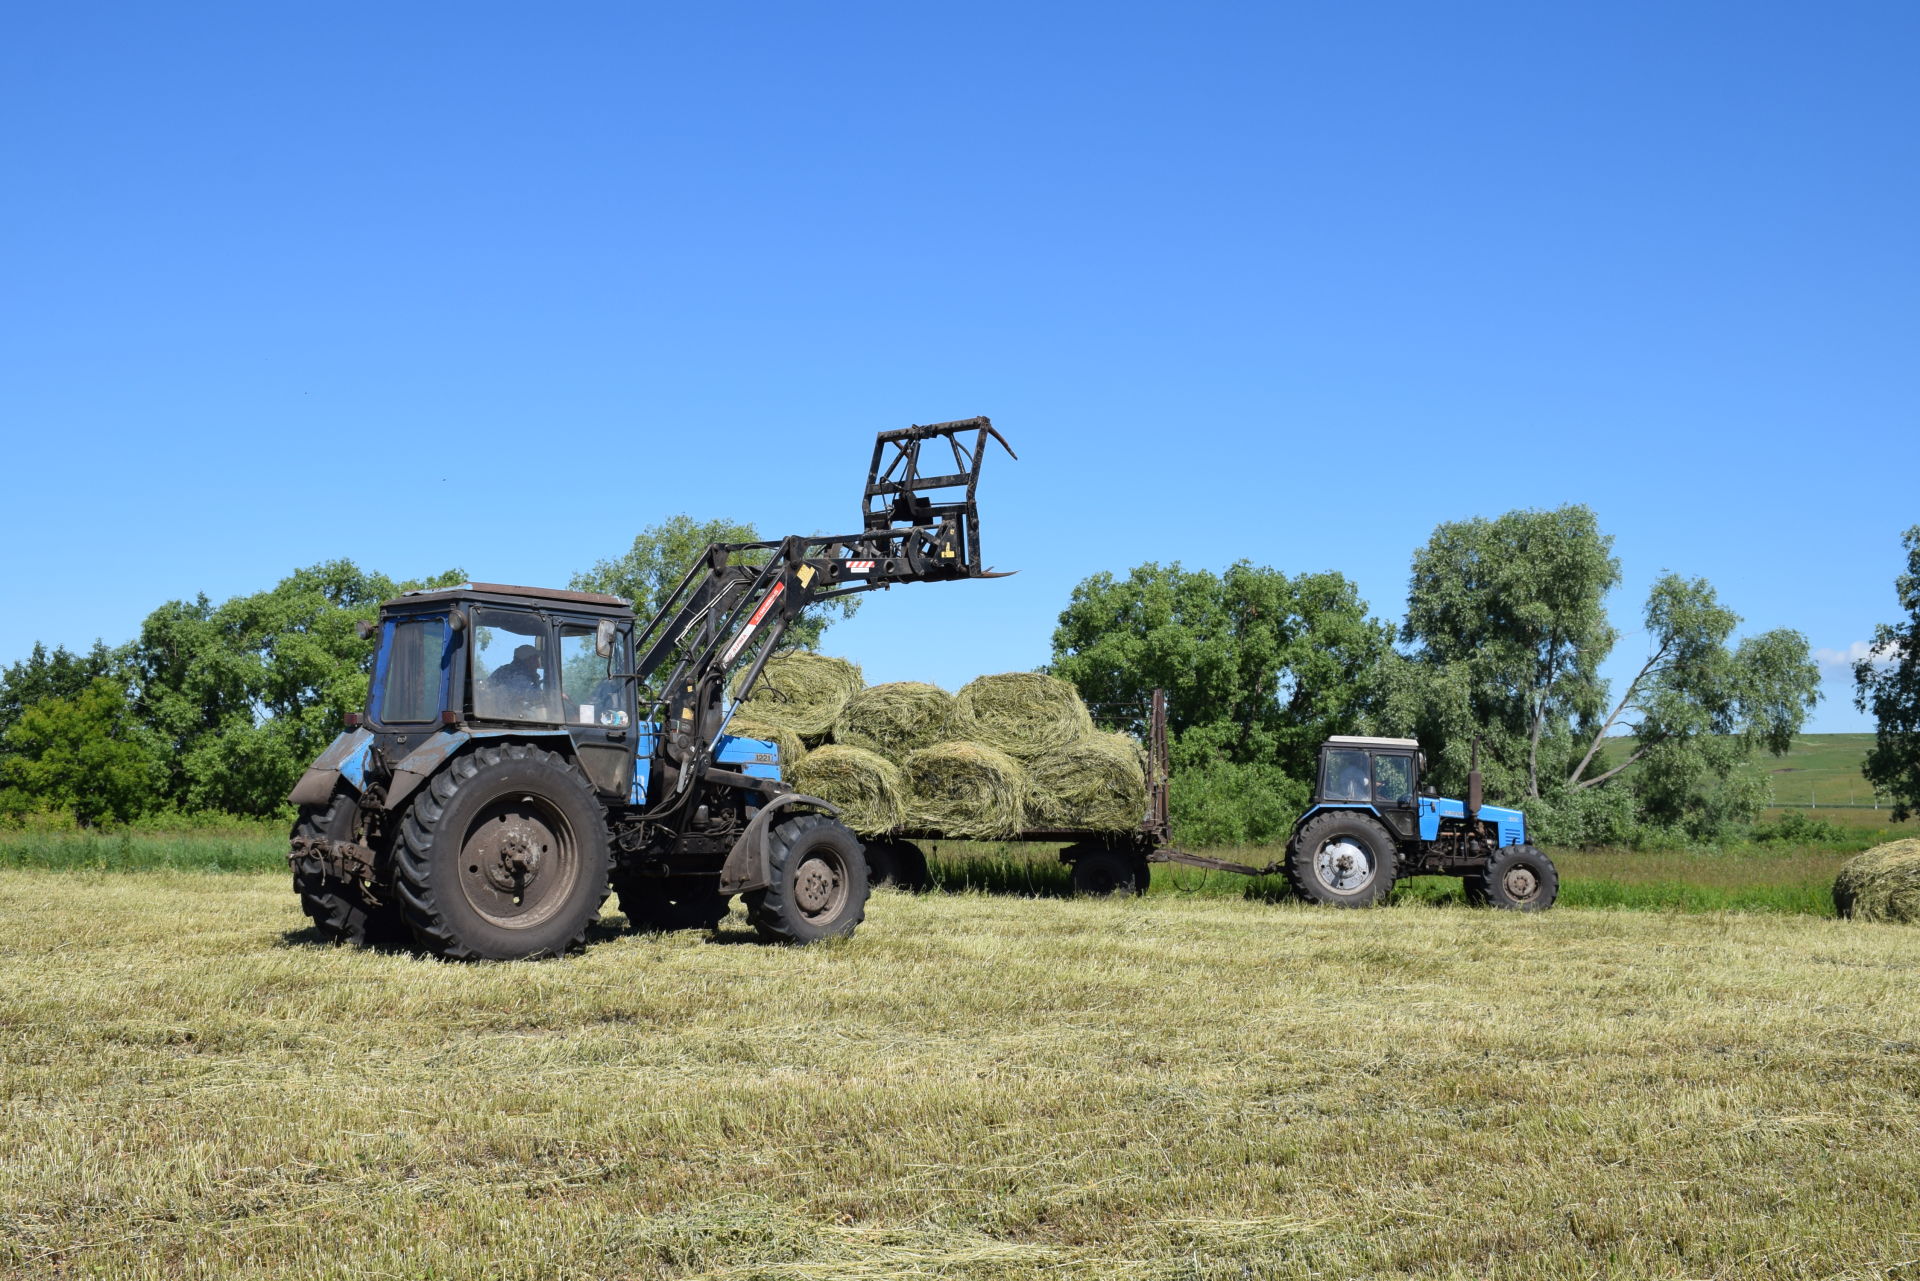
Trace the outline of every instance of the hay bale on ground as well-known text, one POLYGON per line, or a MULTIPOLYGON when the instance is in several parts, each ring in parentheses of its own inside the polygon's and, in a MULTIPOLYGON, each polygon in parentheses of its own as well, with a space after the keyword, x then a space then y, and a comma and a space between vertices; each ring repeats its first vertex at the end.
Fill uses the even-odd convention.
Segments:
POLYGON ((955 697, 955 730, 963 739, 991 746, 1023 762, 1065 747, 1094 733, 1090 715, 1074 687, 1062 679, 1038 673, 1007 673, 979 677, 962 688, 955 697))
POLYGON ((808 740, 825 740, 853 695, 864 685, 859 667, 843 659, 804 651, 793 651, 776 655, 767 662, 750 698, 741 705, 740 712, 763 724, 781 725, 808 740))
POLYGON ((954 739, 955 698, 937 686, 921 682, 902 681, 871 686, 852 695, 834 728, 834 743, 863 748, 897 761, 916 750, 954 739))
POLYGON ((1908 838, 1879 845, 1844 863, 1832 888, 1835 905, 1842 916, 1858 920, 1882 920, 1920 924, 1920 838, 1908 838))
POLYGON ((1024 768, 1011 757, 993 747, 973 742, 958 741, 938 744, 910 753, 901 765, 907 792, 905 827, 934 832, 956 839, 1005 839, 1026 827, 1027 780, 1024 768))
POLYGON ((783 774, 797 766, 807 754, 807 748, 800 736, 785 726, 759 720, 749 715, 737 714, 729 721, 725 732, 730 735, 773 742, 777 747, 783 774))
POLYGON ((1029 786, 1029 818, 1033 827, 1116 832, 1138 828, 1144 816, 1147 798, 1144 756, 1138 744, 1125 734, 1095 734, 1031 760, 1027 766, 1029 786))
POLYGON ((863 836, 876 835, 899 827, 905 813, 906 790, 900 768, 878 754, 856 747, 829 744, 812 751, 785 778, 796 790, 819 797, 840 807, 842 822, 863 836))

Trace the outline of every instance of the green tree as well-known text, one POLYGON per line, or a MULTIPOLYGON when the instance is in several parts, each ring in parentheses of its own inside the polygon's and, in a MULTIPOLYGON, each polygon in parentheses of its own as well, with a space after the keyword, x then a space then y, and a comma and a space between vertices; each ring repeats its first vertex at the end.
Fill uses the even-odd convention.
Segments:
POLYGON ((110 678, 97 677, 70 695, 44 697, 29 703, 0 740, 0 810, 12 813, 53 810, 69 811, 81 825, 129 821, 153 805, 160 771, 157 745, 130 714, 124 689, 110 678))
MULTIPOLYGON (((711 544, 761 541, 753 525, 719 518, 699 523, 683 513, 641 530, 625 554, 595 563, 590 569, 573 575, 569 586, 575 590, 603 592, 630 599, 642 625, 655 614, 711 544)), ((837 618, 851 617, 859 605, 858 598, 845 598, 808 609, 787 628, 780 647, 817 650, 824 630, 837 618)), ((764 565, 770 554, 764 550, 740 554, 737 562, 764 565)))
POLYGON ((1876 719, 1876 739, 1863 764, 1863 775, 1877 790, 1892 798, 1894 821, 1903 821, 1920 809, 1920 524, 1907 529, 1902 539, 1907 555, 1906 572, 1897 576, 1894 585, 1899 607, 1907 616, 1902 622, 1877 626, 1871 652, 1855 664, 1856 706, 1862 711, 1870 711, 1876 719))
POLYGON ((1176 778, 1218 762, 1275 766, 1296 780, 1310 777, 1318 745, 1326 735, 1363 727, 1381 670, 1392 658, 1393 625, 1370 617, 1353 584, 1337 573, 1289 575, 1241 560, 1221 575, 1156 564, 1139 565, 1124 579, 1099 573, 1077 584, 1054 632, 1052 671, 1073 683, 1096 709, 1112 709, 1105 719, 1118 723, 1134 719, 1155 687, 1167 689, 1176 778))
POLYGON ((133 648, 135 707, 166 747, 165 799, 181 807, 264 815, 278 808, 299 774, 338 731, 345 712, 364 710, 374 649, 356 634, 355 623, 375 618, 380 602, 411 588, 451 586, 465 577, 456 569, 423 581, 397 582, 341 559, 296 571, 273 588, 213 605, 206 597, 166 603, 149 615, 133 648))
POLYGON ((1709 582, 1667 573, 1652 586, 1644 613, 1650 654, 1565 778, 1565 786, 1575 792, 1599 787, 1625 774, 1643 822, 1706 836, 1752 820, 1771 797, 1769 786, 1750 761, 1757 748, 1784 755, 1818 697, 1818 670, 1803 634, 1782 628, 1729 644, 1741 617, 1721 604, 1709 582), (1622 758, 1599 769, 1605 737, 1618 726, 1631 735, 1622 758))
POLYGON ((1411 665, 1390 675, 1389 718, 1418 733, 1439 776, 1453 786, 1464 779, 1472 737, 1482 738, 1482 765, 1494 794, 1540 797, 1544 781, 1565 773, 1575 736, 1597 724, 1606 694, 1597 670, 1615 642, 1603 599, 1619 578, 1619 567, 1591 509, 1572 504, 1550 511, 1528 510, 1440 525, 1414 557, 1404 638, 1414 649, 1411 665))
POLYGON ((49 652, 42 643, 36 642, 28 658, 15 663, 0 672, 0 738, 17 722, 26 707, 47 698, 72 698, 89 687, 94 680, 105 677, 118 678, 124 673, 126 654, 112 650, 97 640, 91 650, 84 654, 76 654, 61 646, 49 652))

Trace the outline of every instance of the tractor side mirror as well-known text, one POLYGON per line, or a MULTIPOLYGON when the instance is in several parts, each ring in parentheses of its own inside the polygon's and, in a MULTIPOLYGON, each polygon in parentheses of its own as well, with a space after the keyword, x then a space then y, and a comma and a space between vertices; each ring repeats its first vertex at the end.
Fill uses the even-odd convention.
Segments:
POLYGON ((614 622, 609 619, 600 619, 596 624, 595 647, 596 652, 600 657, 610 659, 614 653, 616 631, 614 622))
POLYGON ((357 636, 362 640, 371 640, 377 631, 377 623, 365 619, 355 621, 354 628, 357 636))

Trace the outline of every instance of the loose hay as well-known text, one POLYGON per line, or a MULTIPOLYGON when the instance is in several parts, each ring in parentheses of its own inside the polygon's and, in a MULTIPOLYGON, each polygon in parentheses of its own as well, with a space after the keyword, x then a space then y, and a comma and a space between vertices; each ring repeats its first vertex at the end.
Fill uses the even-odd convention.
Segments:
POLYGON ((1835 906, 1842 916, 1858 920, 1881 920, 1920 924, 1920 838, 1906 838, 1874 847, 1843 864, 1832 889, 1835 906))
POLYGON ((1139 827, 1146 808, 1146 785, 1143 753, 1137 743, 1123 734, 1095 734, 1028 762, 1029 818, 1034 827, 1096 831, 1123 831, 1139 827))
POLYGON ((787 727, 770 722, 762 721, 743 713, 734 716, 729 722, 725 732, 731 735, 774 742, 777 748, 783 773, 795 767, 807 754, 805 743, 799 735, 787 727))
POLYGON ((1006 839, 1026 827, 1027 781, 1025 771, 1012 757, 992 747, 973 742, 947 742, 910 753, 901 766, 907 790, 905 825, 911 829, 937 832, 956 839, 1006 839))
POLYGON ((767 662, 750 698, 741 705, 740 712, 761 723, 783 726, 807 740, 826 739, 851 697, 863 687, 860 667, 843 659, 802 651, 794 651, 774 656, 767 662))
POLYGON ((854 693, 833 729, 835 743, 867 749, 897 761, 916 750, 954 739, 955 698, 935 685, 906 681, 876 685, 854 693))
POLYGON ((1094 733, 1090 715, 1074 687, 1062 679, 1038 673, 1008 673, 979 677, 962 688, 955 697, 955 728, 963 738, 995 748, 1021 761, 1064 748, 1094 733))
POLYGON ((798 791, 813 795, 841 807, 841 820, 860 835, 875 835, 899 827, 905 815, 906 789, 900 768, 880 755, 857 747, 831 744, 811 751, 785 778, 798 791))

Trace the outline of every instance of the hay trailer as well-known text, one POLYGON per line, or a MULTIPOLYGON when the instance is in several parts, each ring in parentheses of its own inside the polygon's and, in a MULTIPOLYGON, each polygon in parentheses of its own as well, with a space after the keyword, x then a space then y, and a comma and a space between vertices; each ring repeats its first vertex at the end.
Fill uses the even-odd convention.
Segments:
POLYGON ((773 940, 808 941, 851 933, 863 916, 869 881, 860 843, 826 800, 794 792, 779 781, 775 745, 724 733, 736 704, 747 696, 788 625, 814 603, 897 584, 1002 577, 982 565, 975 495, 989 439, 1007 444, 985 417, 879 433, 864 494, 863 528, 850 534, 711 545, 644 627, 621 597, 486 584, 408 593, 386 603, 362 636, 377 640, 368 706, 306 771, 289 798, 299 811, 288 850, 295 890, 318 932, 339 942, 403 941, 451 959, 505 959, 558 955, 581 945, 610 887, 634 924, 667 927, 715 925, 739 893, 759 934, 773 940))
MULTIPOLYGON (((1172 846, 1168 808, 1169 770, 1165 694, 1155 689, 1147 716, 1148 806, 1140 824, 1130 831, 1030 830, 1010 839, 1064 844, 1059 857, 1071 865, 1075 892, 1090 895, 1134 894, 1146 890, 1152 862, 1173 863, 1253 877, 1283 874, 1296 897, 1325 906, 1360 907, 1383 903, 1400 877, 1421 875, 1460 876, 1470 903, 1522 911, 1545 911, 1557 898, 1558 874, 1549 856, 1529 842, 1523 812, 1485 803, 1475 744, 1465 800, 1442 798, 1419 782, 1426 762, 1416 739, 1334 736, 1322 743, 1313 799, 1293 827, 1282 859, 1261 867, 1190 853, 1172 846)), ((912 886, 927 880, 926 860, 916 841, 939 839, 939 833, 902 831, 866 846, 874 878, 912 886)))

